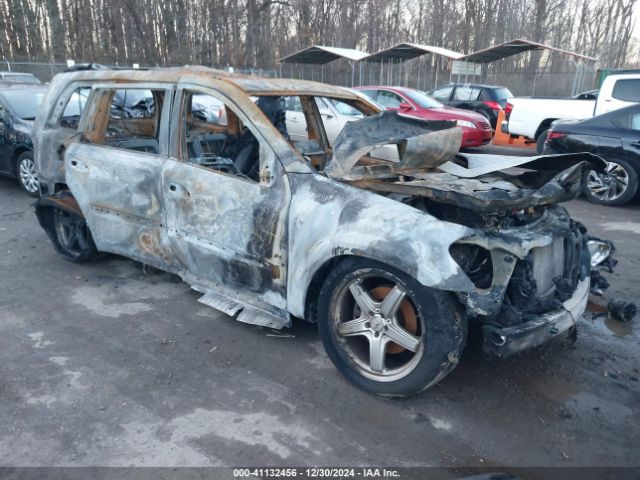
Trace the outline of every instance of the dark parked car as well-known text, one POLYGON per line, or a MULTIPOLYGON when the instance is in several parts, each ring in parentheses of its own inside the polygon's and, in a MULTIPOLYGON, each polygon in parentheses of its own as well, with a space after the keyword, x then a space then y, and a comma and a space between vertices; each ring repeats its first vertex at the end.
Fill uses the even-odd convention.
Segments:
POLYGON ((0 83, 11 83, 34 84, 41 84, 40 80, 32 74, 28 73, 12 72, 0 72, 0 83))
POLYGON ((556 121, 549 132, 543 153, 561 153, 588 152, 596 154, 607 162, 606 173, 600 173, 593 171, 586 172, 585 195, 592 202, 608 205, 620 205, 626 203, 635 196, 639 189, 638 178, 640 171, 640 104, 628 107, 580 121, 556 121))
POLYGON ((508 88, 502 86, 475 84, 459 84, 451 83, 440 87, 427 93, 444 104, 450 106, 463 109, 470 110, 483 114, 489 121, 493 129, 495 129, 499 112, 505 106, 508 99, 514 97, 508 88))
POLYGON ((0 84, 0 174, 17 178, 22 188, 32 196, 39 196, 39 185, 34 166, 33 148, 31 138, 31 128, 37 112, 38 107, 45 93, 47 88, 41 85, 21 84, 10 84, 4 85, 0 84))
POLYGON ((597 100, 599 94, 599 90, 597 89, 595 90, 591 90, 582 92, 575 95, 572 98, 583 100, 597 100))

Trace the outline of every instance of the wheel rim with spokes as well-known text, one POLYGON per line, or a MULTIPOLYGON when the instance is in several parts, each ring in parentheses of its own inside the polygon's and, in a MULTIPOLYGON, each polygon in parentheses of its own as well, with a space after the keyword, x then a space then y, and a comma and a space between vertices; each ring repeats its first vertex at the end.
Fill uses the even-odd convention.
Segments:
POLYGON ((75 255, 79 255, 87 249, 89 245, 89 232, 85 221, 81 218, 59 209, 55 209, 55 225, 57 237, 61 247, 68 252, 75 255))
POLYGON ((587 180, 587 187, 593 197, 603 201, 609 201, 616 200, 622 196, 627 190, 629 183, 629 176, 623 166, 613 162, 606 162, 606 168, 604 173, 599 173, 593 170, 588 173, 587 180))
POLYGON ((333 328, 339 344, 355 365, 360 374, 366 378, 381 382, 391 382, 403 378, 413 371, 424 354, 424 346, 421 334, 424 327, 415 307, 409 296, 402 286, 387 278, 370 275, 361 275, 346 283, 335 294, 332 311, 333 328))
POLYGON ((39 188, 39 184, 37 176, 35 169, 35 165, 33 160, 29 158, 25 158, 20 161, 19 166, 19 177, 22 184, 27 191, 31 193, 35 193, 39 188))

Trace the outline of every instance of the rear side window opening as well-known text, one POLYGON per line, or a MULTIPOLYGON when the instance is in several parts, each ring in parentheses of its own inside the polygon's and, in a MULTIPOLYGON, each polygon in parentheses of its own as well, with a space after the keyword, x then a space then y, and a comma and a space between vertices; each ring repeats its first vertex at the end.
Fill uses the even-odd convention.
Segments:
POLYGON ((91 143, 152 154, 159 155, 160 151, 159 144, 160 118, 165 93, 165 89, 128 88, 130 89, 100 89, 96 98, 97 103, 104 105, 106 118, 95 118, 96 129, 88 137, 91 143), (106 107, 108 101, 108 110, 106 107))
POLYGON ((612 97, 618 100, 626 101, 631 102, 640 102, 640 79, 621 79, 616 81, 612 93, 612 97))

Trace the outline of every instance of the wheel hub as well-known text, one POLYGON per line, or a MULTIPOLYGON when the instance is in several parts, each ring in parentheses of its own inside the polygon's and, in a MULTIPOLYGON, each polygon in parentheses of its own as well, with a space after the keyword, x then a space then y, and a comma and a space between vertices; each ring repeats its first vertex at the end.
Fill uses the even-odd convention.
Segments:
POLYGON ((373 332, 379 333, 383 332, 384 328, 389 322, 389 320, 384 318, 379 314, 374 314, 370 319, 370 327, 373 332))
POLYGON ((423 356, 424 348, 419 331, 418 318, 412 302, 406 291, 400 286, 392 283, 374 286, 367 286, 363 279, 358 278, 345 286, 335 314, 336 330, 340 343, 365 377, 374 377, 379 381, 391 381, 409 374, 423 356), (357 341, 352 337, 361 337, 357 341))

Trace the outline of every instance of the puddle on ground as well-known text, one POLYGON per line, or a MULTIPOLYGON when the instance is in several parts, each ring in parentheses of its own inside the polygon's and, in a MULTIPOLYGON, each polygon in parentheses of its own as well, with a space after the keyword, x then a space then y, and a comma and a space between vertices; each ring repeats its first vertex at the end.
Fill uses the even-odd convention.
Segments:
POLYGON ((627 336, 631 334, 633 330, 633 321, 629 322, 623 322, 613 319, 607 316, 604 321, 605 327, 616 336, 622 337, 623 336, 627 336))
POLYGON ((607 315, 587 312, 582 320, 583 323, 587 323, 597 329, 601 333, 614 337, 620 338, 629 336, 634 333, 634 326, 637 321, 634 317, 633 321, 624 322, 614 319, 607 315))

